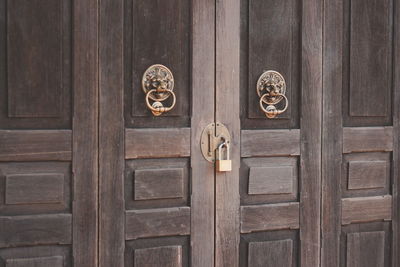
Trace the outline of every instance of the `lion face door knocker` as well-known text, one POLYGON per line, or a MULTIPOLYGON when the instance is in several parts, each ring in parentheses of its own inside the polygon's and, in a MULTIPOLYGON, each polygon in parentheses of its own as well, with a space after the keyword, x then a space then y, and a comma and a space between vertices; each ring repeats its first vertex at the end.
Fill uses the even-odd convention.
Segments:
POLYGON ((265 114, 267 118, 271 119, 283 113, 287 110, 288 106, 288 100, 285 95, 286 91, 286 83, 284 77, 278 72, 269 70, 264 72, 259 78, 257 82, 257 93, 260 98, 259 104, 261 109, 265 114), (279 106, 283 106, 284 108, 278 109, 279 106), (282 105, 282 101, 284 101, 284 105, 282 105))
POLYGON ((174 78, 172 73, 170 69, 163 65, 159 64, 156 64, 151 66, 147 69, 143 75, 142 82, 142 89, 146 96, 145 97, 146 104, 148 108, 154 116, 159 116, 173 109, 176 103, 176 96, 173 91, 174 85, 174 78), (172 96, 172 103, 169 107, 165 107, 162 102, 166 100, 172 96))

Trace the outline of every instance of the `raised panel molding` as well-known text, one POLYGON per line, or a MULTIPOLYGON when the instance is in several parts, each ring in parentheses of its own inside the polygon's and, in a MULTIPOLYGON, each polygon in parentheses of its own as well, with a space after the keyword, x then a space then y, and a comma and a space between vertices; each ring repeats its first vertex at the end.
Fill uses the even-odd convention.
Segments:
POLYGON ((250 195, 265 194, 288 194, 292 193, 293 189, 294 175, 294 166, 271 166, 269 167, 250 167, 249 176, 249 183, 248 192, 250 195))
POLYGON ((384 267, 385 259, 385 255, 384 251, 385 247, 385 233, 382 231, 377 231, 375 232, 369 232, 353 233, 347 234, 347 262, 346 267, 384 267))
POLYGON ((28 117, 32 118, 55 117, 59 117, 62 106, 62 91, 63 87, 62 80, 63 61, 62 40, 62 0, 12 0, 7 2, 7 49, 8 117, 28 117))
POLYGON ((37 173, 33 174, 14 174, 6 176, 5 197, 5 204, 25 204, 48 203, 61 203, 64 199, 64 175, 61 173, 37 173))
POLYGON ((249 242, 248 265, 250 267, 264 267, 268 266, 279 267, 292 267, 293 247, 293 241, 289 239, 287 240, 270 241, 262 242, 249 242))
POLYGON ((348 168, 349 168, 348 175, 348 189, 364 189, 381 188, 385 188, 388 177, 388 163, 385 161, 350 161, 348 168))
POLYGON ((163 199, 178 198, 182 198, 184 194, 184 172, 183 168, 167 168, 161 169, 150 169, 134 170, 134 199, 137 200, 163 199))
POLYGON ((134 251, 134 267, 145 267, 143 266, 150 267, 182 267, 182 246, 165 246, 163 247, 150 248, 136 249, 134 251))
POLYGON ((391 47, 390 21, 391 17, 389 0, 351 0, 350 15, 350 81, 349 85, 350 89, 350 102, 349 107, 350 116, 370 117, 377 116, 387 116, 390 105, 390 101, 391 79, 389 67, 391 60, 391 47))
POLYGON ((7 259, 5 262, 5 266, 8 267, 64 267, 64 260, 62 256, 53 256, 51 257, 45 257, 29 258, 11 259, 7 259))

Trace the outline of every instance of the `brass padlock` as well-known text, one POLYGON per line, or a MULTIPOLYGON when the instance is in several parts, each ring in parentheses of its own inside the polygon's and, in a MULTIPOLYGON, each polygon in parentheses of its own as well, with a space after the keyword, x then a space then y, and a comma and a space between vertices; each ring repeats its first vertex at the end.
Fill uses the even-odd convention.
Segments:
POLYGON ((216 167, 218 172, 224 172, 231 171, 232 169, 232 161, 230 160, 229 151, 229 145, 225 142, 224 142, 218 146, 218 158, 216 162, 216 167), (225 145, 226 149, 226 158, 224 161, 222 158, 222 149, 225 145))

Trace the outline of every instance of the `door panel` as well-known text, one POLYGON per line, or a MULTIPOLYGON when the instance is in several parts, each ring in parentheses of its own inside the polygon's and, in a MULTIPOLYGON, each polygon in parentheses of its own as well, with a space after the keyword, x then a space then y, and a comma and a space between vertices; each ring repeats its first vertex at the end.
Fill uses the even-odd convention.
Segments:
MULTIPOLYGON (((110 19, 102 21, 100 36, 100 104, 100 266, 214 266, 214 168, 201 154, 199 140, 203 128, 214 120, 214 7, 213 1, 182 0, 166 1, 153 0, 149 1, 128 0, 124 1, 102 1, 101 16, 110 19), (154 64, 162 64, 170 68, 174 76, 176 100, 174 109, 157 117, 148 110, 142 88, 142 77, 147 68, 154 64)), ((168 99, 164 104, 169 106, 172 100, 168 99)))
POLYGON ((97 16, 89 11, 97 6, 95 1, 77 2, 64 0, 50 1, 27 1, 23 0, 11 1, 1 0, 0 5, 0 95, 1 103, 0 124, 0 266, 97 266, 97 111, 97 69, 89 66, 96 66, 97 62, 96 44, 97 16))
POLYGON ((325 3, 324 50, 323 148, 322 191, 322 266, 398 266, 398 166, 399 154, 398 143, 399 97, 398 52, 400 43, 398 39, 399 13, 398 1, 393 0, 381 1, 372 1, 346 0, 333 3, 325 3))
POLYGON ((320 187, 321 151, 322 43, 322 1, 243 1, 234 4, 230 1, 218 0, 217 5, 216 120, 226 125, 231 132, 232 137, 232 148, 233 172, 216 174, 216 266, 319 266, 320 187), (259 77, 265 70, 275 70, 281 72, 287 81, 287 95, 290 108, 284 113, 273 119, 268 119, 260 109, 256 86, 259 77), (230 43, 229 49, 224 45, 230 43))

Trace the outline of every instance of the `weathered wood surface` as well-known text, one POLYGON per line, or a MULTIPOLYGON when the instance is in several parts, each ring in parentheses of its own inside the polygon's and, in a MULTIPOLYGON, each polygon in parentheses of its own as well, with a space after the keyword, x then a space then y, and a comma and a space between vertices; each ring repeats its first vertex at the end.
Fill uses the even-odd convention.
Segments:
POLYGON ((99 100, 100 104, 99 111, 99 196, 101 196, 99 200, 99 267, 106 267, 110 266, 119 267, 124 267, 125 234, 124 201, 123 194, 124 196, 124 129, 123 108, 124 104, 123 99, 124 92, 123 73, 123 34, 124 0, 102 0, 99 5, 99 14, 100 18, 99 33, 99 100))
POLYGON ((355 223, 388 220, 392 220, 392 196, 387 195, 385 196, 368 197, 350 198, 346 198, 342 199, 342 224, 346 224, 355 223))
POLYGON ((241 156, 244 157, 267 156, 273 156, 290 155, 294 156, 300 154, 300 130, 296 129, 290 130, 241 130, 241 156))
POLYGON ((153 158, 176 157, 185 157, 190 156, 190 140, 191 132, 190 128, 167 128, 163 129, 125 129, 125 159, 142 158, 153 158))
POLYGON ((393 127, 345 127, 343 130, 343 153, 361 152, 378 151, 393 151, 393 127))
POLYGON ((71 160, 72 156, 72 134, 71 130, 0 130, 0 161, 25 161, 64 160, 71 160))
POLYGON ((215 181, 215 207, 216 211, 215 216, 215 267, 230 266, 239 266, 240 217, 239 175, 241 138, 240 125, 240 79, 239 75, 240 67, 240 1, 233 1, 221 0, 216 2, 216 35, 215 80, 215 102, 216 100, 215 120, 225 125, 229 130, 231 136, 230 151, 230 155, 232 162, 232 171, 216 173, 215 181))
POLYGON ((168 236, 179 235, 188 235, 190 232, 190 213, 191 211, 189 207, 182 207, 178 208, 155 209, 135 210, 126 211, 126 231, 125 235, 127 240, 148 237, 168 236))
POLYGON ((99 184, 98 170, 99 160, 98 155, 99 141, 98 134, 99 126, 98 122, 99 114, 99 88, 98 84, 99 80, 98 65, 98 31, 99 15, 93 10, 98 10, 100 1, 94 0, 76 2, 73 6, 74 22, 74 58, 74 80, 73 84, 74 92, 73 103, 74 101, 73 122, 73 155, 72 159, 73 183, 73 252, 74 266, 79 267, 94 267, 98 265, 98 214, 98 182, 99 184))
POLYGON ((248 233, 256 231, 267 231, 283 229, 299 229, 299 203, 292 202, 294 203, 272 204, 263 205, 241 206, 241 233, 248 233))

